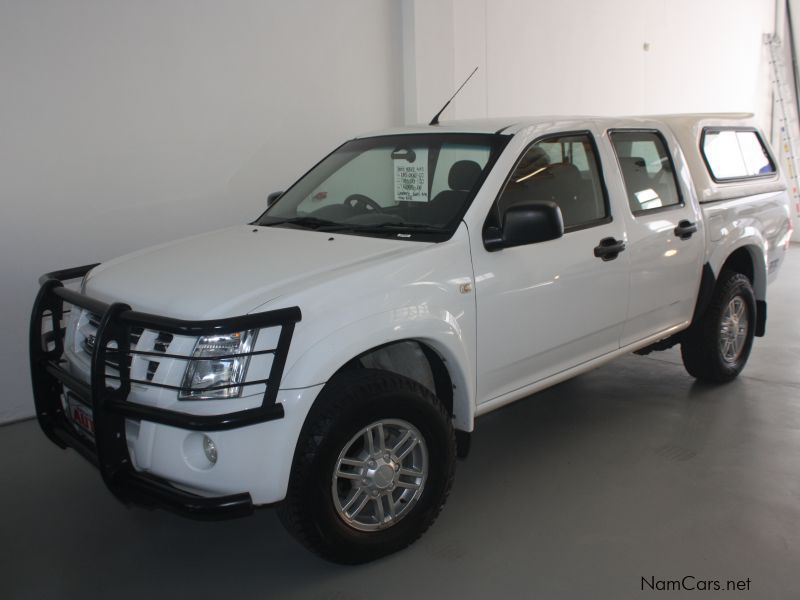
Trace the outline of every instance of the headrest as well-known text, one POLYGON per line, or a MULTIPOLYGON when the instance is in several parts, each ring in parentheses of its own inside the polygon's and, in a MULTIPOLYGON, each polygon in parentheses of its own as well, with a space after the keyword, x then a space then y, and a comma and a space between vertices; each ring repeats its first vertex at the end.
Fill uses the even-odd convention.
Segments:
POLYGON ((580 171, 577 166, 571 163, 560 163, 550 164, 547 168, 547 173, 555 177, 567 177, 580 179, 580 171))
POLYGON ((480 176, 482 170, 478 163, 468 160, 462 160, 454 163, 450 169, 449 173, 448 182, 450 189, 458 191, 468 191, 473 188, 480 176))
POLYGON ((620 165, 623 171, 632 172, 641 171, 646 169, 646 167, 644 159, 640 157, 620 157, 619 159, 620 165))

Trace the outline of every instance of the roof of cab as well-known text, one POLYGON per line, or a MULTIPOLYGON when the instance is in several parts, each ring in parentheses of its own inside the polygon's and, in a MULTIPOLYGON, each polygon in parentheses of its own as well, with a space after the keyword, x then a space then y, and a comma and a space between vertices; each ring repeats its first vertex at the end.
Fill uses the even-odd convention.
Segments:
MULTIPOLYGON (((430 125, 423 123, 400 126, 389 129, 372 131, 357 137, 371 137, 379 135, 444 132, 449 133, 508 133, 507 129, 520 119, 497 117, 495 118, 487 118, 463 120, 444 121, 436 125, 430 125)), ((548 121, 549 119, 543 117, 537 121, 548 121)))
POLYGON ((612 116, 561 115, 502 117, 444 121, 436 125, 421 123, 368 132, 357 137, 371 137, 381 135, 442 132, 447 133, 498 133, 513 135, 532 126, 561 122, 592 121, 602 126, 613 124, 618 127, 627 120, 634 127, 644 121, 662 122, 674 129, 693 129, 700 123, 704 126, 712 125, 741 124, 752 122, 753 114, 749 113, 688 113, 683 114, 649 115, 616 117, 612 116))

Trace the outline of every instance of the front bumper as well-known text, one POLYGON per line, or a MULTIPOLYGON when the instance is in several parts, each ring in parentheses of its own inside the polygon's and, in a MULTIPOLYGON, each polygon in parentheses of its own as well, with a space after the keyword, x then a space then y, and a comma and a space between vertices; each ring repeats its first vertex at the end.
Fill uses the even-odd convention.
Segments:
MULTIPOLYGON (((120 303, 106 304, 65 287, 63 281, 83 277, 94 265, 45 274, 40 280, 41 287, 33 308, 30 329, 30 364, 37 418, 44 433, 59 447, 72 447, 96 466, 109 490, 123 502, 163 508, 194 518, 216 519, 243 516, 253 511, 253 500, 248 492, 212 497, 207 497, 178 489, 162 478, 138 471, 133 467, 126 438, 126 420, 138 420, 190 431, 223 431, 256 425, 284 417, 283 405, 277 401, 279 386, 295 324, 301 320, 300 308, 294 307, 212 321, 187 321, 134 311, 127 305, 120 303), (229 413, 198 415, 130 402, 128 398, 132 384, 172 388, 152 381, 139 381, 130 377, 129 357, 142 353, 130 348, 131 327, 152 329, 178 335, 195 337, 271 327, 281 328, 275 349, 259 351, 273 354, 268 377, 241 385, 265 385, 265 392, 260 406, 229 413), (64 356, 64 303, 90 311, 101 317, 91 357, 91 370, 88 384, 68 370, 64 356), (65 414, 61 399, 65 387, 92 410, 94 425, 94 441, 78 433, 65 414), (119 375, 109 375, 107 366, 113 363, 119 375)), ((179 360, 199 360, 189 356, 178 356, 179 360)))

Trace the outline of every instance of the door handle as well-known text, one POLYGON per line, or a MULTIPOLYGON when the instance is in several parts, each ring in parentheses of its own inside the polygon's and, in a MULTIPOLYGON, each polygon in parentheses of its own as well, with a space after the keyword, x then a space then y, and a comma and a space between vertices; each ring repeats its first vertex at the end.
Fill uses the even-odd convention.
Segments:
POLYGON ((619 254, 621 252, 625 250, 626 245, 624 241, 619 241, 612 237, 608 237, 601 240, 599 245, 594 248, 594 256, 600 258, 604 261, 609 261, 615 259, 619 254))
POLYGON ((697 224, 688 220, 681 220, 678 225, 674 230, 674 235, 682 240, 688 240, 697 230, 697 224))

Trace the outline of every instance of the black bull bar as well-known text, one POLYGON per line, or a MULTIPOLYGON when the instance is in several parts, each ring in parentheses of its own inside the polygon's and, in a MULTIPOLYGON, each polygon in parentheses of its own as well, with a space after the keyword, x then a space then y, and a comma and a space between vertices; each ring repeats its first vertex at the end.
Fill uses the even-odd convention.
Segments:
MULTIPOLYGON (((283 407, 276 399, 295 324, 301 320, 300 308, 294 307, 210 321, 188 321, 135 311, 123 303, 107 304, 65 287, 63 281, 84 277, 96 264, 46 274, 39 279, 41 286, 33 308, 30 327, 30 364, 34 398, 38 422, 49 439, 62 448, 72 447, 98 468, 106 485, 116 497, 124 502, 164 508, 190 517, 212 519, 245 516, 253 511, 252 499, 247 492, 217 497, 207 497, 183 491, 156 477, 136 471, 132 465, 128 450, 125 429, 125 419, 142 420, 195 431, 223 431, 283 418, 283 407), (130 379, 130 357, 137 354, 154 354, 132 350, 130 346, 131 328, 149 329, 176 335, 199 337, 268 327, 280 327, 277 345, 273 349, 249 352, 238 355, 274 354, 268 378, 215 388, 263 384, 266 388, 261 406, 235 412, 212 415, 196 415, 128 402, 131 383, 188 392, 195 390, 130 379), (91 376, 88 384, 68 371, 64 354, 64 303, 89 311, 100 317, 91 356, 91 376), (61 398, 65 387, 93 411, 94 441, 78 433, 65 414, 61 398), (108 364, 119 370, 119 376, 107 373, 108 364)), ((158 355, 189 361, 210 359, 166 354, 158 355)))

